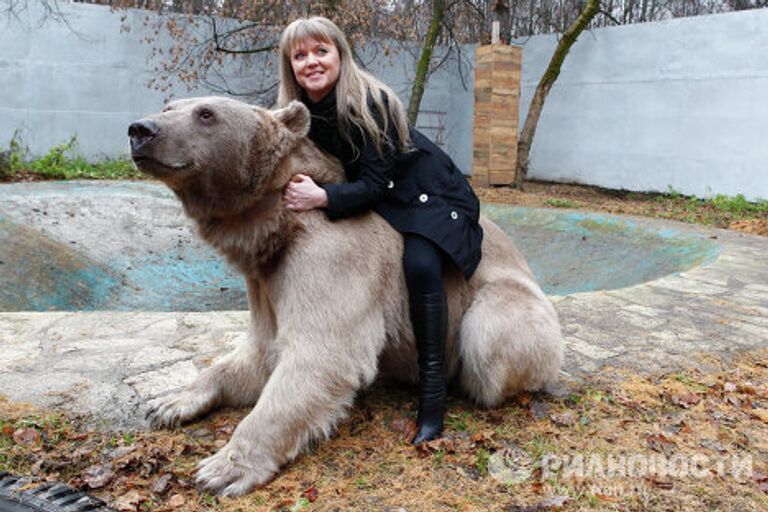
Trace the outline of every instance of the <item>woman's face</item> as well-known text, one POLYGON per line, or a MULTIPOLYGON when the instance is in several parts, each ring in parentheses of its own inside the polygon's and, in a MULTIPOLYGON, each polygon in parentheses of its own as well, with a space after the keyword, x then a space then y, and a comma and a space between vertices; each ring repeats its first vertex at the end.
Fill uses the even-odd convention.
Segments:
POLYGON ((340 58, 337 48, 333 43, 321 41, 310 36, 298 41, 291 49, 291 62, 294 75, 298 84, 306 91, 308 96, 313 102, 317 102, 327 95, 333 88, 338 80, 340 67, 340 58))

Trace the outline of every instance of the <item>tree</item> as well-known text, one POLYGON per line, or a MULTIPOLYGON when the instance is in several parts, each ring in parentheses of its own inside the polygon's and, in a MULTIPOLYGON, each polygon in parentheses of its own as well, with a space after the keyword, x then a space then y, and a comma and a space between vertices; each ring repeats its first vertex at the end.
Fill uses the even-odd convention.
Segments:
POLYGON ((515 174, 515 188, 522 188, 522 181, 526 177, 528 168, 530 148, 534 137, 538 121, 548 93, 558 77, 563 63, 571 48, 583 31, 599 11, 599 0, 586 0, 583 9, 578 17, 563 34, 551 58, 548 66, 538 84, 532 98, 518 144, 518 155, 515 174))
POLYGON ((444 22, 446 10, 445 0, 433 0, 432 5, 432 15, 419 61, 418 61, 412 86, 407 115, 409 124, 415 125, 418 116, 419 108, 423 95, 426 83, 433 51, 444 22))

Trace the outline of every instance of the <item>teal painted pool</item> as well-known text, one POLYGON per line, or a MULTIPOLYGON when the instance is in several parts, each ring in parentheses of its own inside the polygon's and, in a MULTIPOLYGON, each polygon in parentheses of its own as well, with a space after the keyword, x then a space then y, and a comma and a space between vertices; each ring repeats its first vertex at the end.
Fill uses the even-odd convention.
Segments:
MULTIPOLYGON (((176 244, 165 243, 184 223, 174 196, 159 184, 136 183, 98 184, 68 183, 0 187, 0 311, 86 311, 105 310, 128 311, 198 311, 247 309, 243 279, 213 250, 192 241, 187 228, 176 244), (50 219, 59 204, 82 204, 90 216, 58 213, 63 219, 50 219), (146 212, 158 208, 157 216, 145 215, 138 227, 122 221, 132 212, 146 212), (3 211, 7 203, 30 210, 24 213, 3 211), (48 223, 32 226, 32 212, 48 223), (162 220, 175 215, 178 224, 165 225, 162 220), (34 207, 35 198, 46 206, 34 207), (57 236, 55 229, 66 231, 65 235, 57 236), (129 240, 121 246, 114 240, 129 240), (4 201, 4 194, 15 201, 4 201)), ((560 295, 626 287, 711 262, 719 252, 718 244, 705 235, 689 230, 670 229, 663 224, 602 215, 547 209, 534 209, 497 205, 483 205, 483 212, 507 232, 525 257, 546 294, 560 295)))
POLYGON ((4 283, 0 293, 0 311, 93 311, 104 310, 127 311, 198 311, 248 309, 243 279, 227 266, 223 258, 208 248, 180 248, 174 251, 161 253, 151 250, 141 256, 116 257, 99 261, 66 245, 47 238, 35 231, 0 217, 0 278, 4 283))
POLYGON ((539 283, 547 294, 558 295, 622 288, 642 283, 713 261, 720 252, 719 244, 707 235, 688 230, 670 228, 665 224, 616 216, 549 209, 537 209, 488 204, 482 206, 483 213, 495 222, 509 235, 526 258, 539 283))

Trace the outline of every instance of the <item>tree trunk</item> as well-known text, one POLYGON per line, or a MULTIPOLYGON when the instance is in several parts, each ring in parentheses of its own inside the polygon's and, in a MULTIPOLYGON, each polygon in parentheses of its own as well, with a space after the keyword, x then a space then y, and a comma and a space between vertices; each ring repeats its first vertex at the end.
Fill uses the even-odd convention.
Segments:
POLYGON ((415 126, 428 75, 431 58, 436 41, 441 31, 443 22, 445 15, 445 0, 433 0, 433 4, 432 15, 429 27, 417 66, 411 92, 407 115, 409 125, 415 126))
POLYGON ((511 26, 511 21, 509 0, 494 0, 492 8, 492 16, 491 18, 492 22, 498 21, 500 24, 500 39, 503 44, 510 44, 511 26))
POLYGON ((516 167, 514 188, 522 188, 522 182, 527 174, 530 149, 542 109, 546 98, 552 86, 558 77, 563 63, 571 48, 581 33, 598 12, 599 6, 599 0, 586 0, 586 4, 578 17, 563 34, 552 56, 548 66, 537 86, 530 104, 518 145, 518 157, 516 167))

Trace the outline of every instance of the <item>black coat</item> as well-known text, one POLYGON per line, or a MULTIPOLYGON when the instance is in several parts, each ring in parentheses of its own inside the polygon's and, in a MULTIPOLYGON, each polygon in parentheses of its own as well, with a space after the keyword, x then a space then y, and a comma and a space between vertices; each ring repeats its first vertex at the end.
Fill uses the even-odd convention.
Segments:
MULTIPOLYGON (((344 166, 347 183, 322 185, 328 196, 327 217, 332 220, 350 216, 373 209, 401 233, 413 233, 426 237, 440 247, 469 280, 480 260, 483 233, 479 223, 479 202, 468 182, 447 154, 417 130, 410 128, 411 144, 415 150, 405 153, 396 148, 397 144, 386 145, 380 156, 368 135, 361 130, 352 127, 350 136, 358 151, 340 135, 336 111, 336 98, 334 90, 318 103, 313 103, 305 97, 303 101, 312 114, 309 136, 320 148, 338 158, 344 166)), ((399 141, 393 127, 388 133, 391 140, 399 141)))

